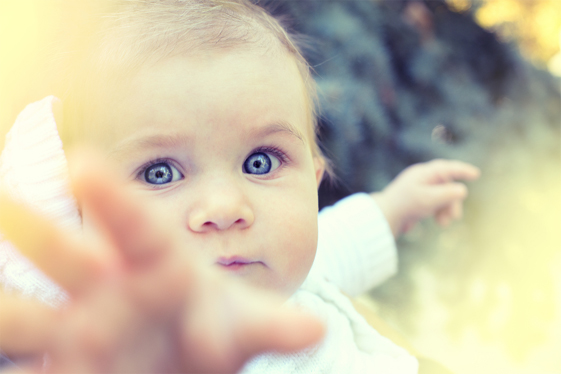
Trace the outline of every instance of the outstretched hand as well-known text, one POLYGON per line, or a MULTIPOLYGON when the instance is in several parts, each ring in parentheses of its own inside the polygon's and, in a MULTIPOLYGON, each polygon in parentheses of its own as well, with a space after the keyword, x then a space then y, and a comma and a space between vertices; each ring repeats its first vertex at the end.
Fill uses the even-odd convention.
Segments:
POLYGON ((74 190, 82 208, 87 210, 102 237, 98 240, 87 242, 64 231, 5 196, 0 195, 0 231, 26 256, 69 293, 70 301, 60 309, 50 308, 32 300, 27 300, 0 292, 0 349, 13 358, 27 358, 22 363, 24 372, 71 373, 212 373, 233 373, 254 355, 266 350, 289 351, 301 349, 318 342, 323 334, 323 327, 315 318, 280 306, 281 300, 272 295, 226 279, 212 269, 204 266, 197 253, 187 250, 162 223, 166 221, 149 215, 138 201, 134 201, 124 188, 114 183, 105 166, 91 162, 82 162, 78 169, 84 171, 74 176, 74 190), (44 352, 49 358, 47 368, 41 368, 44 352))
POLYGON ((466 186, 458 181, 474 181, 481 175, 479 169, 472 165, 459 161, 437 159, 429 162, 412 165, 404 170, 381 192, 371 194, 378 204, 388 220, 393 233, 396 237, 412 228, 419 220, 433 215, 435 219, 441 226, 447 226, 454 220, 461 218, 463 213, 463 202, 468 193, 466 186))

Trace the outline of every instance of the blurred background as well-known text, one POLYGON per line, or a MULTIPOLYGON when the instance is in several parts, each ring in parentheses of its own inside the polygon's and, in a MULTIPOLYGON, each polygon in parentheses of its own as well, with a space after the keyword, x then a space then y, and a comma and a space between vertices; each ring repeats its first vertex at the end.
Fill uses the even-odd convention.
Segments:
MULTIPOLYGON (((438 360, 458 374, 477 373, 561 374, 561 0, 425 0, 299 1, 281 0, 267 2, 274 14, 281 15, 293 31, 306 35, 307 57, 316 72, 321 98, 321 135, 326 154, 333 162, 338 179, 333 185, 324 184, 320 191, 320 204, 324 207, 353 192, 381 190, 405 166, 439 157, 459 159, 473 163, 482 169, 482 179, 470 184, 464 220, 442 231, 432 221, 424 222, 399 240, 400 274, 360 299, 376 310, 390 325, 406 336, 424 355, 438 360)), ((0 148, 11 124, 26 104, 53 93, 64 96, 57 79, 64 74, 64 64, 51 53, 65 45, 76 49, 75 36, 85 31, 102 1, 34 0, 0 0, 0 148)))

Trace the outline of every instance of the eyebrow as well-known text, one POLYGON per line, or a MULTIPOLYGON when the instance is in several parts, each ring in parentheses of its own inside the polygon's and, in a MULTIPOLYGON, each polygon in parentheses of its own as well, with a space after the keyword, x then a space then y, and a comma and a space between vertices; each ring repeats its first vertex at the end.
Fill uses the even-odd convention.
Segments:
MULTIPOLYGON (((189 137, 179 134, 154 134, 125 142, 110 151, 108 157, 110 158, 123 153, 127 153, 141 149, 156 148, 174 148, 184 146, 189 142, 189 137)), ((302 134, 296 127, 289 123, 280 121, 272 123, 262 128, 251 131, 249 137, 264 137, 278 133, 286 133, 296 138, 305 144, 304 136, 302 134)))
POLYGON ((110 158, 120 154, 125 154, 134 151, 143 150, 151 148, 173 148, 183 146, 188 143, 188 137, 178 134, 156 134, 134 139, 128 141, 123 144, 119 145, 109 152, 108 157, 110 158))
POLYGON ((287 133, 295 137, 305 144, 304 136, 296 127, 291 124, 287 122, 275 122, 268 125, 261 129, 257 129, 252 135, 257 137, 261 136, 265 136, 281 132, 287 133))

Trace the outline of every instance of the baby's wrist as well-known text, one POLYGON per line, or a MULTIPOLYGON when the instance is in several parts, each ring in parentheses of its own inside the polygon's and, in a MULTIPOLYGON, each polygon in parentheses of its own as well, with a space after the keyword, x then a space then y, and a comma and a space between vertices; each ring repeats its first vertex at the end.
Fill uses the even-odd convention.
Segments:
POLYGON ((392 204, 390 196, 389 198, 387 191, 383 191, 370 193, 370 195, 376 202, 378 206, 382 212, 388 223, 393 235, 396 239, 399 236, 402 223, 402 220, 396 208, 396 204, 392 204))

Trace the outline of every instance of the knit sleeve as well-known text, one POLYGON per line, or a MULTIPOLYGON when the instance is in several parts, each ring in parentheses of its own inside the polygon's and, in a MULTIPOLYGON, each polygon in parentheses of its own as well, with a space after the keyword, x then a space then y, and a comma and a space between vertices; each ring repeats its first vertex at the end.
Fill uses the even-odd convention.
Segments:
MULTIPOLYGON (((80 232, 81 222, 76 203, 70 191, 66 159, 53 114, 52 106, 58 100, 51 95, 42 100, 28 105, 19 115, 6 137, 5 146, 0 156, 0 187, 14 199, 43 215, 64 229, 80 232)), ((8 291, 14 291, 26 296, 31 296, 51 305, 59 305, 67 300, 67 295, 54 282, 38 269, 9 242, 3 239, 0 232, 0 287, 8 291)))
POLYGON ((331 207, 324 208, 319 215, 319 227, 318 248, 312 271, 328 279, 335 284, 344 292, 352 296, 356 296, 381 283, 396 273, 397 269, 397 253, 394 238, 388 223, 375 201, 367 193, 359 193, 346 198, 331 207))

